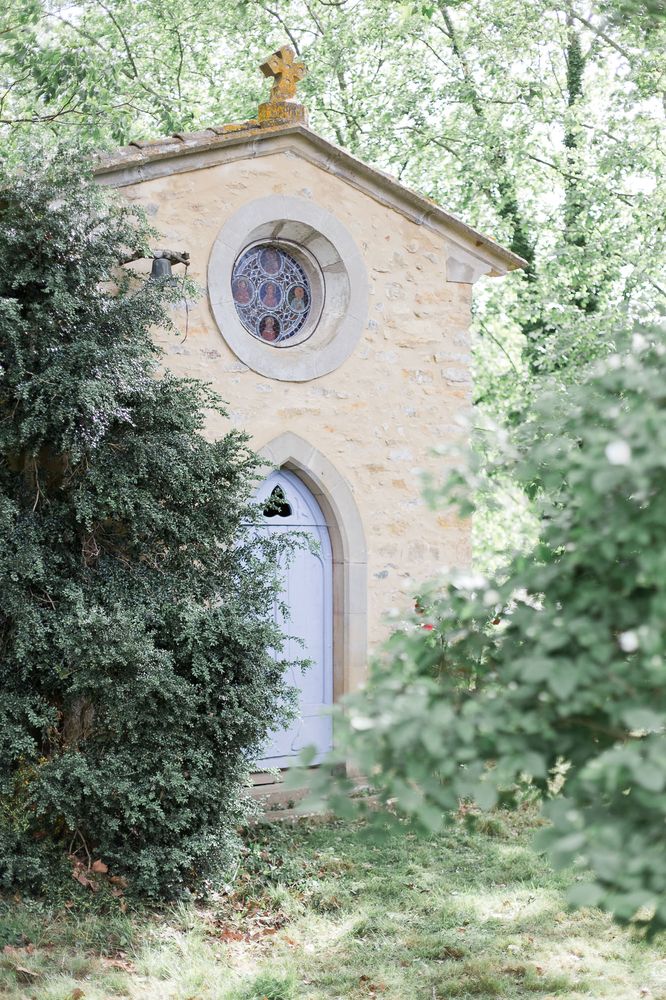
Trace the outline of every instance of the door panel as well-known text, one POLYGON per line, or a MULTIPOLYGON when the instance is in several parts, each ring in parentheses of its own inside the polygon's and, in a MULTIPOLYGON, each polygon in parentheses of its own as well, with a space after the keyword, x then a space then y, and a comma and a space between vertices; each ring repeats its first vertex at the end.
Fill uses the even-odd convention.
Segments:
POLYGON ((265 531, 306 531, 318 544, 315 552, 303 548, 295 552, 283 575, 283 599, 289 610, 289 618, 284 622, 276 606, 276 619, 288 637, 284 649, 285 658, 312 661, 303 673, 298 667, 292 667, 290 681, 299 693, 298 716, 288 728, 272 734, 263 759, 258 763, 258 767, 288 767, 306 745, 314 745, 317 749, 317 762, 332 747, 332 719, 322 715, 322 710, 332 703, 333 682, 332 669, 332 560, 329 534, 321 509, 305 484, 292 473, 280 469, 267 478, 256 495, 259 502, 267 502, 277 488, 278 513, 265 517, 265 531))

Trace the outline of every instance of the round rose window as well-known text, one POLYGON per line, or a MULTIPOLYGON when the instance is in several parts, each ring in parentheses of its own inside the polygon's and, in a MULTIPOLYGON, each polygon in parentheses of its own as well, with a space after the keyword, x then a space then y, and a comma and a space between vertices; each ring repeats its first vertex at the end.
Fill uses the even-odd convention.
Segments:
POLYGON ((232 273, 232 293, 238 315, 245 328, 256 337, 266 342, 280 344, 292 337, 304 326, 310 312, 311 300, 310 283, 304 269, 290 253, 280 247, 270 244, 262 244, 246 250, 237 260, 232 273))

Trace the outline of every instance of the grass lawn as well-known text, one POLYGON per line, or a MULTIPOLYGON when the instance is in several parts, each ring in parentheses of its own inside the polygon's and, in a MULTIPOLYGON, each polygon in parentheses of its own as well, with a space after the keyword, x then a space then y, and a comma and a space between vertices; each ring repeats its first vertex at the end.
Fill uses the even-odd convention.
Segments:
POLYGON ((228 892, 204 906, 194 903, 151 912, 121 912, 118 900, 106 914, 72 883, 72 906, 54 910, 33 901, 3 900, 0 911, 0 996, 36 1000, 98 1000, 119 997, 153 1000, 264 1000, 379 998, 390 1000, 443 1000, 447 998, 609 998, 666 1000, 666 955, 662 944, 644 945, 596 911, 567 912, 561 898, 567 879, 555 873, 529 848, 530 814, 498 815, 484 822, 484 831, 469 832, 460 822, 442 836, 422 840, 407 832, 391 835, 384 843, 370 842, 359 827, 309 822, 261 826, 249 834, 242 867, 228 892))

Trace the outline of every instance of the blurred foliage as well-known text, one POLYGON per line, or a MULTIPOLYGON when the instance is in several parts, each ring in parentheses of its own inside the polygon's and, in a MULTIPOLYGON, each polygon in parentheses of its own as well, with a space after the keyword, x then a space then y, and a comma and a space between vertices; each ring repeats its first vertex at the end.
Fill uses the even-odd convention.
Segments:
MULTIPOLYGON (((504 457, 516 481, 537 489, 540 524, 537 545, 514 558, 497 579, 468 575, 435 583, 418 598, 422 614, 395 632, 373 670, 367 689, 347 701, 337 758, 350 760, 379 786, 381 797, 434 832, 464 799, 486 809, 519 801, 526 781, 545 798, 544 812, 551 822, 538 839, 556 865, 572 865, 587 876, 570 891, 572 904, 597 905, 652 932, 666 927, 666 857, 663 850, 666 813, 666 640, 663 626, 666 604, 666 329, 637 332, 627 353, 609 355, 579 387, 570 388, 564 411, 557 392, 544 393, 534 406, 524 446, 512 445, 504 457)), ((464 515, 473 511, 479 483, 473 464, 451 474, 445 492, 431 491, 434 500, 447 496, 464 515)), ((338 810, 354 811, 340 790, 325 792, 338 810)), ((317 783, 325 790, 327 776, 322 772, 317 783)))

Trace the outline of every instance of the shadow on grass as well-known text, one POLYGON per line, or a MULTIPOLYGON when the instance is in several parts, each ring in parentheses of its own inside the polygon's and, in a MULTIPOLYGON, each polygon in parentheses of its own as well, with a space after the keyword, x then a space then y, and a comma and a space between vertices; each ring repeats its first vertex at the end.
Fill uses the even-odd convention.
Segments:
POLYGON ((632 996, 666 1000, 659 946, 646 946, 593 909, 572 913, 563 908, 562 891, 570 876, 555 873, 530 849, 531 816, 497 814, 486 829, 470 830, 458 824, 439 837, 418 838, 407 826, 377 843, 364 829, 339 823, 264 826, 248 832, 240 871, 233 887, 216 899, 153 911, 97 913, 77 907, 57 911, 35 902, 4 901, 0 913, 0 944, 9 946, 0 965, 0 994, 12 1000, 68 1000, 81 989, 87 1000, 124 996, 139 1000, 354 1000, 371 997, 399 1000, 519 998, 621 1000, 632 996))

